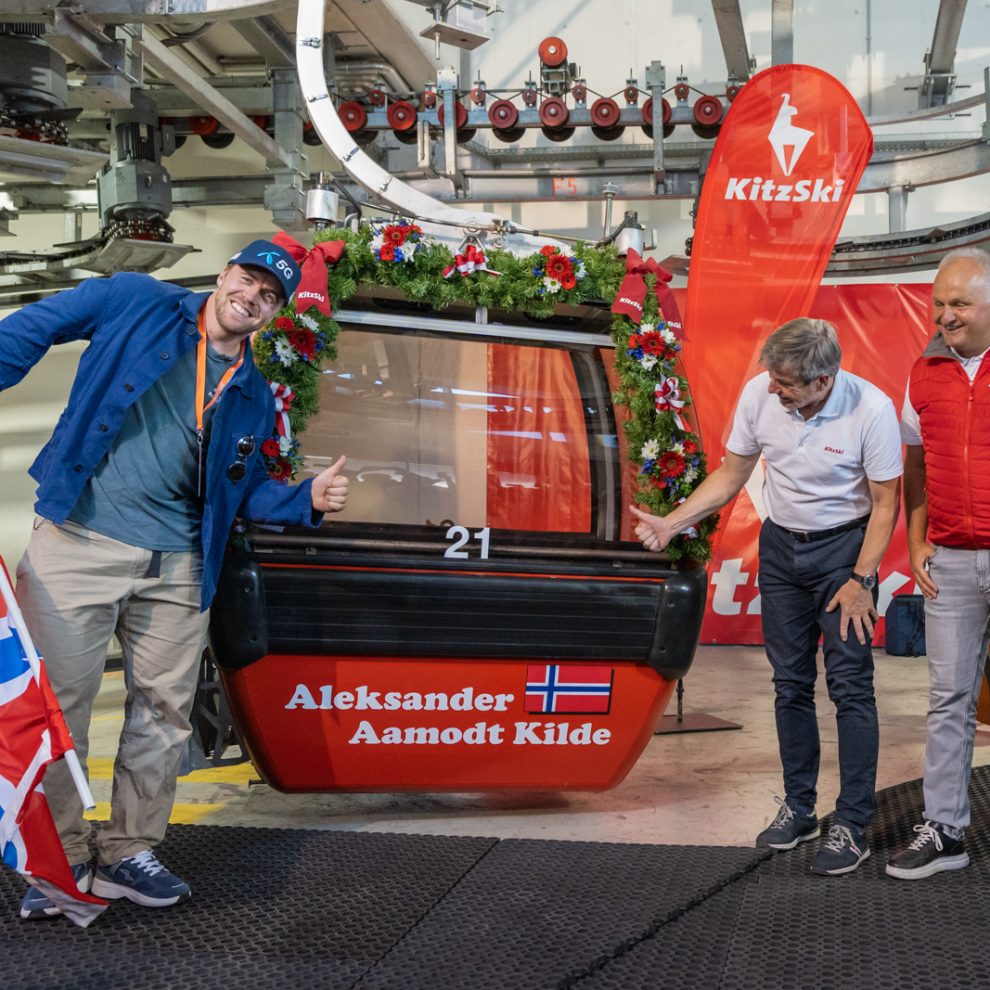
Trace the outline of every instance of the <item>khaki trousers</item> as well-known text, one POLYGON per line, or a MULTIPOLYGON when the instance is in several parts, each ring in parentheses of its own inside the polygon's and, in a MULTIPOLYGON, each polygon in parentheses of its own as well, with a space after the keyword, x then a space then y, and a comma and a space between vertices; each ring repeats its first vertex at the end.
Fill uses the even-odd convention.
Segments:
MULTIPOLYGON (((109 864, 154 846, 163 839, 174 800, 177 773, 191 730, 190 721, 209 614, 199 612, 202 563, 199 555, 191 552, 161 552, 159 565, 152 551, 130 546, 69 522, 59 525, 37 518, 31 541, 18 567, 16 593, 26 623, 63 710, 82 766, 86 768, 91 710, 102 681, 109 641, 115 633, 122 647, 126 690, 125 715, 114 766, 110 822, 99 831, 97 842, 99 863, 109 864)), ((70 865, 89 861, 89 827, 82 815, 82 805, 62 760, 48 767, 43 784, 70 865)))

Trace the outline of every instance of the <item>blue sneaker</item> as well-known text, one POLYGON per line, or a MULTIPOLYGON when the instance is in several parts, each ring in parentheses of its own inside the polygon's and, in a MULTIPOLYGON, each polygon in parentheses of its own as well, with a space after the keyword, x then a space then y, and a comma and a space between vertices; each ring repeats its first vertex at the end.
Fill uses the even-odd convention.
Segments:
MULTIPOLYGON (((31 920, 41 920, 59 917, 62 913, 61 909, 46 895, 36 887, 30 886, 25 894, 20 907, 20 918, 31 920)), ((71 867, 78 889, 83 892, 89 891, 93 875, 87 863, 83 863, 71 867)))
POLYGON ((150 850, 145 850, 134 856, 125 858, 114 864, 98 866, 92 886, 92 894, 107 899, 126 898, 144 907, 168 907, 188 900, 192 896, 189 885, 166 869, 150 850))

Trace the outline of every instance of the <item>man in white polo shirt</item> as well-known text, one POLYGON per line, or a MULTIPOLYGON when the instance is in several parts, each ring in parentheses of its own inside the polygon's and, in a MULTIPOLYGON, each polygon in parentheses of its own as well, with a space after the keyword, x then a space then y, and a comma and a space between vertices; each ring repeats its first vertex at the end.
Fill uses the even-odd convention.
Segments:
POLYGON ((800 318, 783 325, 767 339, 760 357, 767 371, 747 382, 738 403, 724 461, 685 502, 664 518, 631 508, 640 521, 635 531, 648 549, 660 552, 674 536, 731 502, 747 481, 762 454, 765 459, 764 499, 768 516, 761 531, 759 577, 765 647, 774 672, 776 724, 786 795, 775 818, 757 837, 756 845, 782 851, 821 835, 815 811, 820 745, 814 696, 819 638, 823 640, 825 675, 830 699, 835 703, 841 785, 833 822, 814 859, 813 872, 830 876, 851 872, 870 854, 866 831, 874 813, 878 736, 871 644, 876 613, 877 570, 894 528, 902 464, 897 416, 889 398, 871 383, 840 370, 841 352, 834 327, 822 320, 800 318))

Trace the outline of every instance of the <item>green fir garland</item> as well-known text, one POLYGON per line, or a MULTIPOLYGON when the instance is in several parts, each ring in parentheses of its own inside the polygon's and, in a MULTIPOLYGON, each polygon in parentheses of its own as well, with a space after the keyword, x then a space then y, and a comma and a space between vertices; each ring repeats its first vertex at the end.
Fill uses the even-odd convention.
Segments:
MULTIPOLYGON (((444 273, 466 258, 454 256, 444 244, 424 241, 417 225, 398 220, 374 222, 357 230, 335 229, 317 232, 315 241, 344 240, 347 244, 339 261, 328 269, 328 296, 334 306, 342 306, 365 283, 395 287, 409 299, 440 310, 457 303, 521 311, 536 318, 550 317, 558 304, 577 304, 615 299, 626 268, 612 247, 597 248, 578 243, 568 254, 550 246, 523 258, 497 249, 484 257, 484 264, 499 275, 477 270, 465 275, 455 270, 446 278, 444 273)), ((614 400, 630 409, 630 420, 625 424, 630 458, 640 466, 640 490, 635 499, 660 516, 670 513, 705 478, 706 466, 698 435, 691 429, 687 414, 692 401, 678 361, 679 343, 660 316, 654 292, 648 291, 640 328, 625 316, 614 316, 611 333, 616 345, 616 368, 620 384, 614 400)), ((267 380, 289 388, 294 393, 287 410, 291 428, 291 442, 276 433, 261 446, 271 476, 283 481, 293 477, 301 464, 298 437, 317 408, 320 365, 335 359, 339 325, 312 307, 300 315, 289 305, 253 341, 254 360, 267 380)), ((709 538, 718 523, 713 516, 672 542, 666 551, 672 560, 705 561, 711 556, 709 538)), ((646 276, 649 289, 655 276, 646 276)))

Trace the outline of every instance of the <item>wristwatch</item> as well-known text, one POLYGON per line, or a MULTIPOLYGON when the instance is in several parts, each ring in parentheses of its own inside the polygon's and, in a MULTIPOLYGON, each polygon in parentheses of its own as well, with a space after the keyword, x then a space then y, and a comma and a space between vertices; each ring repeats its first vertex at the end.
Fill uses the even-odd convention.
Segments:
POLYGON ((877 576, 874 574, 864 576, 856 573, 857 572, 852 572, 851 579, 859 583, 867 590, 873 590, 877 583, 877 576))

